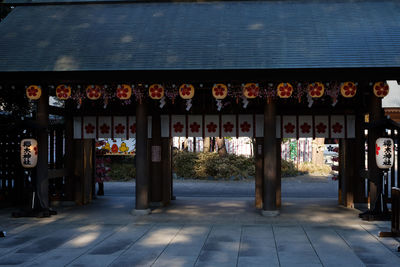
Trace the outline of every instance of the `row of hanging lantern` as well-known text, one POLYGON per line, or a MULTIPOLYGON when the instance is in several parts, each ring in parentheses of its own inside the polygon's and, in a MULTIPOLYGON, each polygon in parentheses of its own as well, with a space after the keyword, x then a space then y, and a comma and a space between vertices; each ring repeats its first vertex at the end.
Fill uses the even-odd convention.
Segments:
MULTIPOLYGON (((307 91, 310 98, 321 98, 325 93, 325 85, 321 81, 307 84, 307 91)), ((260 86, 256 83, 247 83, 242 85, 242 94, 245 98, 250 99, 257 98, 260 94, 260 86)), ((292 97, 294 90, 294 86, 289 83, 280 83, 277 85, 275 95, 283 99, 292 97)), ((357 84, 349 81, 341 83, 340 88, 340 93, 343 97, 348 98, 354 97, 357 92, 357 84)), ((133 90, 131 85, 126 84, 119 84, 116 89, 115 96, 121 100, 127 100, 131 98, 133 90)), ((153 84, 148 87, 148 94, 151 99, 158 100, 162 99, 166 94, 164 86, 160 84, 153 84)), ((212 85, 212 94, 215 99, 220 100, 225 99, 228 95, 228 86, 221 83, 212 85)), ((63 84, 56 86, 55 93, 56 97, 61 100, 66 100, 70 98, 72 93, 71 86, 63 84)), ((102 86, 98 85, 88 85, 85 90, 87 99, 96 100, 102 96, 102 86)), ((187 100, 192 99, 195 93, 195 87, 191 84, 182 84, 178 91, 181 98, 187 100)), ((373 92, 376 97, 385 97, 389 92, 389 85, 385 82, 376 82, 373 86, 373 92)), ((41 97, 41 87, 37 85, 31 85, 26 88, 26 94, 29 99, 36 100, 41 97)))

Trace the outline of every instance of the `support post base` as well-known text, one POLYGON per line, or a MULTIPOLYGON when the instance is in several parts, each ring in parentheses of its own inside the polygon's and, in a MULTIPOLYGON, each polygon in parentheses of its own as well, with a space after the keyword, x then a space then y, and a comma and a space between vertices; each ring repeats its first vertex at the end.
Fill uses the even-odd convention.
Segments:
POLYGON ((151 213, 151 210, 149 209, 132 209, 130 213, 132 214, 130 215, 136 216, 140 216, 147 215, 151 213))
POLYGON ((265 217, 274 217, 279 216, 280 212, 279 210, 261 210, 261 215, 265 217))

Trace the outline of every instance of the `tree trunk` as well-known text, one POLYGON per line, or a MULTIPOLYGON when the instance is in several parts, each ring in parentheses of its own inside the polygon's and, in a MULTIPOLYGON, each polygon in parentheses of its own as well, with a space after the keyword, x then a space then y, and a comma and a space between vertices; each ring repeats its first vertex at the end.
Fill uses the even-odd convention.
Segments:
POLYGON ((216 143, 218 148, 218 153, 220 157, 226 156, 227 152, 225 144, 225 140, 226 139, 217 137, 216 139, 216 143))
POLYGON ((205 137, 203 141, 203 152, 209 152, 210 150, 210 137, 205 137))
POLYGON ((315 138, 314 142, 313 140, 312 153, 312 163, 320 165, 324 164, 324 138, 315 138))

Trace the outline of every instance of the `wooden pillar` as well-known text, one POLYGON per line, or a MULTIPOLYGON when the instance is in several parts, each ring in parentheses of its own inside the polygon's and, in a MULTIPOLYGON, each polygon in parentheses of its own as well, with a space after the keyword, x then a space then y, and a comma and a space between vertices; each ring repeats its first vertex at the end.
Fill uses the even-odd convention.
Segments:
POLYGON ((151 176, 151 180, 150 201, 153 205, 160 206, 162 203, 162 196, 163 190, 162 191, 163 184, 163 180, 162 168, 163 166, 162 161, 161 130, 161 121, 160 114, 154 114, 152 117, 152 131, 151 150, 150 148, 151 153, 150 168, 151 176))
POLYGON ((172 138, 162 138, 162 192, 162 201, 164 206, 168 205, 170 202, 172 198, 172 168, 171 170, 172 163, 171 165, 172 159, 171 157, 172 153, 172 138))
POLYGON ((277 181, 276 200, 276 204, 278 209, 281 208, 281 138, 277 138, 276 141, 276 155, 277 161, 276 165, 277 165, 276 169, 277 173, 277 181))
POLYGON ((255 155, 255 206, 258 210, 263 208, 263 137, 258 137, 256 138, 255 139, 255 149, 254 147, 255 155))
MULTIPOLYGON (((68 174, 65 178, 65 187, 64 191, 65 195, 65 200, 72 201, 75 199, 74 192, 74 157, 75 153, 74 151, 73 128, 73 116, 67 115, 65 123, 65 150, 64 165, 67 170, 68 174)), ((67 102, 66 110, 69 110, 69 106, 67 102)))
POLYGON ((272 102, 268 104, 266 103, 264 107, 264 144, 263 149, 264 157, 263 161, 264 165, 263 170, 263 209, 262 214, 265 216, 275 216, 279 214, 276 201, 278 182, 277 162, 276 143, 276 115, 275 104, 272 100, 272 102))
POLYGON ((49 101, 48 90, 44 87, 42 90, 42 94, 38 102, 37 117, 37 124, 40 126, 37 132, 38 150, 37 176, 36 181, 36 192, 39 202, 40 208, 45 209, 49 209, 49 199, 48 190, 49 186, 48 179, 48 114, 49 116, 48 109, 49 101))
MULTIPOLYGON (((377 128, 372 128, 374 129, 369 129, 368 134, 368 166, 369 176, 371 180, 375 180, 377 183, 369 182, 370 190, 369 195, 370 193, 370 210, 375 210, 375 204, 380 193, 382 189, 382 180, 381 173, 376 164, 375 155, 375 144, 377 137, 378 139, 381 131, 377 128)), ((370 94, 369 99, 369 123, 372 123, 381 120, 383 114, 381 98, 376 97, 374 94, 370 94)))
POLYGON ((75 201, 78 205, 82 205, 87 204, 92 200, 94 192, 92 187, 94 179, 94 170, 95 166, 94 157, 94 140, 90 139, 85 139, 81 140, 74 140, 74 155, 73 159, 74 173, 74 195, 75 201))
POLYGON ((350 208, 354 208, 354 179, 356 178, 355 173, 355 166, 353 161, 354 157, 354 150, 355 146, 354 144, 354 140, 346 139, 340 139, 339 145, 340 157, 339 167, 340 169, 340 178, 341 176, 340 182, 341 194, 340 203, 346 207, 350 208))
POLYGON ((356 126, 355 128, 356 134, 354 142, 354 156, 352 160, 355 167, 355 171, 354 175, 355 175, 353 182, 354 182, 353 186, 354 190, 354 203, 356 208, 359 208, 367 203, 367 199, 365 196, 365 178, 360 175, 360 170, 365 170, 365 146, 364 121, 365 119, 363 114, 357 114, 356 117, 356 126))
POLYGON ((148 213, 149 201, 148 202, 149 195, 148 161, 147 149, 148 129, 147 107, 146 103, 142 102, 137 104, 136 111, 136 172, 136 204, 134 213, 141 211, 144 213, 148 213))

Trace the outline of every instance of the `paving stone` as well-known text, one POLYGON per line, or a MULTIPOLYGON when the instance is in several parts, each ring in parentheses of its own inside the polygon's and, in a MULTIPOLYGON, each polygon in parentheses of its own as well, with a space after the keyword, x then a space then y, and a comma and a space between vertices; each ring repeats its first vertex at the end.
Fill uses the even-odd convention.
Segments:
POLYGON ((332 228, 328 227, 317 227, 303 226, 319 258, 324 266, 350 266, 348 267, 364 266, 364 264, 357 256, 354 252, 348 245, 332 228))
POLYGON ((273 229, 276 242, 279 259, 281 266, 290 266, 306 264, 321 264, 321 263, 305 233, 301 226, 275 226, 274 224, 273 229))
POLYGON ((353 250, 354 252, 365 265, 373 265, 396 266, 400 266, 400 258, 391 251, 380 242, 373 236, 367 232, 360 225, 355 228, 351 229, 347 229, 343 227, 336 230, 340 235, 353 250))
POLYGON ((239 250, 241 231, 241 226, 237 225, 226 225, 224 226, 214 226, 211 231, 199 255, 198 260, 195 266, 221 266, 226 265, 235 266, 237 263, 237 259, 239 250))
POLYGON ((166 247, 176 235, 183 226, 157 226, 153 228, 149 231, 127 250, 115 260, 111 264, 110 266, 149 266, 153 264, 166 247))
POLYGON ((238 266, 279 266, 278 257, 271 225, 266 225, 264 226, 243 226, 242 230, 242 234, 239 253, 238 266))

